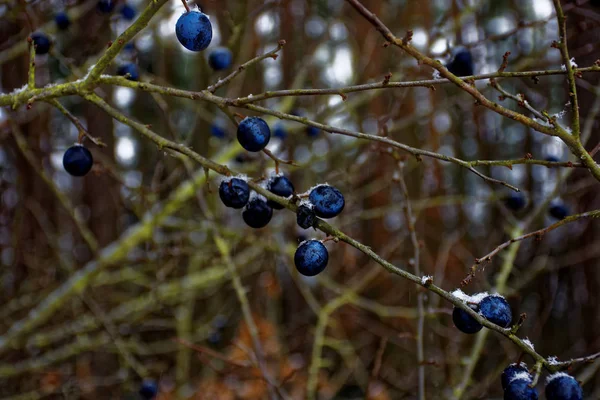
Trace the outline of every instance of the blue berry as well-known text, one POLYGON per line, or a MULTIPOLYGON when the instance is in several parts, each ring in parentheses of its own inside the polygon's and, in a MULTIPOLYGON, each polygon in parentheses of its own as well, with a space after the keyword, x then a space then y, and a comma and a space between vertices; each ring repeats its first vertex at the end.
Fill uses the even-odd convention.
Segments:
POLYGON ((466 76, 470 76, 474 74, 473 61, 471 53, 465 49, 457 52, 451 62, 446 65, 446 68, 452 73, 457 76, 461 77, 466 76))
POLYGON ((139 390, 139 393, 142 398, 145 399, 149 400, 155 398, 158 393, 158 387, 157 383, 153 380, 149 379, 147 379, 143 381, 141 386, 139 390))
POLYGON ((504 392, 504 400, 538 400, 538 394, 536 389, 529 387, 532 381, 524 377, 516 377, 511 380, 506 388, 504 392))
POLYGON ((452 314, 452 318, 455 326, 461 331, 468 334, 473 334, 478 332, 484 327, 464 310, 455 306, 452 314))
POLYGON ((507 208, 513 211, 519 211, 526 206, 527 202, 525 195, 521 192, 512 192, 503 200, 507 208))
POLYGON ((329 256, 326 247, 318 240, 311 239, 300 244, 295 253, 294 258, 295 265, 299 273, 306 276, 315 276, 324 270, 327 265, 329 256))
POLYGON ((525 373, 529 374, 528 368, 525 363, 515 364, 517 363, 509 365, 507 368, 505 368, 501 375, 501 379, 502 389, 506 389, 509 383, 517 374, 521 373, 525 373))
POLYGON ((41 32, 36 32, 31 35, 31 38, 35 47, 35 53, 38 55, 43 55, 48 53, 50 49, 51 45, 51 41, 49 37, 45 34, 41 32))
MULTIPOLYGON (((272 193, 279 196, 284 197, 288 197, 293 195, 295 189, 291 181, 286 177, 281 175, 279 176, 275 176, 270 179, 267 184, 267 189, 272 193)), ((278 203, 268 200, 267 204, 273 208, 279 210, 285 208, 278 203)))
POLYGON ((509 304, 503 297, 496 295, 490 295, 481 300, 479 304, 479 312, 489 321, 502 327, 507 328, 512 323, 512 313, 509 304))
POLYGON ((222 181, 219 187, 219 195, 222 201, 225 206, 237 209, 241 209, 248 203, 250 192, 249 186, 245 180, 237 178, 230 178, 222 181))
POLYGON ((250 200, 242 213, 242 217, 246 224, 251 227, 257 229, 265 227, 270 221, 273 213, 273 209, 268 205, 266 201, 257 196, 250 200))
POLYGON ((564 373, 557 373, 548 377, 546 383, 545 392, 547 400, 583 400, 583 392, 581 387, 577 381, 571 376, 564 373))
POLYGON ((241 146, 248 151, 257 152, 265 148, 269 142, 270 138, 270 130, 268 124, 262 119, 258 117, 246 117, 239 123, 237 130, 237 138, 241 146))
POLYGON ((134 19, 136 15, 136 9, 132 6, 126 3, 121 7, 120 12, 123 18, 130 21, 134 19))
POLYGON ((300 204, 297 210, 297 223, 301 228, 306 229, 310 228, 315 224, 316 220, 316 215, 314 211, 313 207, 306 204, 300 204))
POLYGON ((59 30, 67 30, 70 25, 70 20, 66 12, 58 12, 55 16, 55 22, 59 30))
POLYGON ((70 175, 78 177, 86 175, 91 169, 93 165, 93 158, 90 151, 82 145, 76 144, 65 151, 63 158, 63 165, 65 169, 70 175))
POLYGON ((210 52, 208 59, 209 66, 213 69, 217 71, 228 69, 232 65, 233 57, 232 52, 228 48, 222 47, 217 47, 210 52))
POLYGON ((549 214, 554 218, 558 220, 561 220, 567 217, 570 213, 568 208, 564 203, 560 201, 557 201, 550 205, 549 212, 549 214))
POLYGON ((111 13, 114 9, 116 4, 116 0, 99 0, 97 4, 97 10, 103 13, 111 13))
POLYGON ((124 76, 128 75, 127 79, 133 81, 135 81, 139 80, 139 69, 137 65, 133 63, 127 63, 120 66, 117 71, 117 75, 124 76))
POLYGON ((320 129, 316 127, 312 126, 307 126, 306 131, 307 135, 310 137, 314 137, 318 135, 320 131, 320 129))
POLYGON ((287 136, 287 132, 283 123, 277 123, 274 128, 273 133, 274 137, 276 137, 282 139, 282 140, 286 138, 287 136))
POLYGON ((219 138, 223 138, 226 136, 226 132, 225 131, 222 127, 217 124, 213 123, 211 126, 211 134, 215 137, 219 138))
POLYGON ((212 40, 212 26, 210 21, 206 14, 196 11, 191 11, 183 14, 178 20, 176 24, 176 35, 180 43, 187 49, 191 51, 201 51, 207 48, 212 40))
POLYGON ((310 202, 314 205, 314 210, 316 215, 322 218, 331 218, 340 214, 344 208, 345 204, 344 196, 342 194, 339 190, 331 186, 323 184, 318 186, 311 190, 309 197, 310 202))
POLYGON ((559 162, 560 160, 557 156, 553 155, 549 155, 545 157, 545 161, 552 162, 559 162))

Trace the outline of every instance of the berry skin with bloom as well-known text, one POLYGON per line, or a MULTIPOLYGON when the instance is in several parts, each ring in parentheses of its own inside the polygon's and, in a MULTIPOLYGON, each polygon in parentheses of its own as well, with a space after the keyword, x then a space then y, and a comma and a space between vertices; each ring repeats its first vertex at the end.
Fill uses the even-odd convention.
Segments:
POLYGON ((297 210, 297 223, 301 228, 306 229, 310 228, 315 224, 316 220, 316 215, 312 206, 307 204, 300 204, 297 210))
POLYGON ((122 17, 126 20, 130 21, 134 19, 137 13, 135 8, 129 4, 125 4, 121 7, 120 12, 122 17))
POLYGON ((305 276, 315 276, 324 270, 327 265, 329 257, 326 247, 318 240, 312 240, 302 242, 295 252, 294 259, 295 265, 299 273, 305 276))
POLYGON ((469 334, 473 334, 479 332, 484 326, 474 319, 474 318, 461 308, 454 307, 452 317, 454 324, 461 332, 469 334))
POLYGON ((508 385, 504 392, 504 400, 538 400, 538 394, 536 389, 529 387, 532 381, 524 377, 516 377, 511 380, 508 385))
POLYGON ((548 211, 550 215, 550 216, 558 220, 561 220, 567 217, 570 213, 568 208, 565 204, 560 201, 558 201, 551 204, 548 211))
POLYGON ((495 295, 491 295, 484 298, 479 304, 479 312, 489 321, 500 326, 505 328, 509 327, 512 321, 512 313, 509 304, 503 297, 495 295))
POLYGON ((114 9, 116 4, 116 0, 99 0, 97 4, 97 10, 102 13, 111 13, 114 9))
POLYGON ((250 192, 249 186, 245 180, 237 178, 230 178, 222 181, 219 187, 219 196, 225 206, 236 209, 241 209, 248 203, 250 192))
POLYGON ((137 65, 133 63, 128 63, 119 67, 117 71, 117 75, 124 76, 128 75, 127 78, 128 80, 135 81, 139 80, 139 69, 137 65))
POLYGON ((139 390, 139 395, 140 393, 141 398, 148 400, 153 399, 157 396, 158 392, 158 387, 157 383, 153 380, 149 379, 145 379, 147 380, 144 380, 139 390))
POLYGON ((529 374, 528 368, 525 363, 515 364, 517 363, 509 365, 507 368, 505 368, 501 375, 501 379, 502 389, 506 389, 510 382, 516 375, 521 373, 525 373, 529 374))
MULTIPOLYGON (((286 177, 281 175, 279 176, 275 176, 270 179, 267 184, 267 189, 272 193, 279 196, 284 197, 288 197, 293 195, 295 189, 291 181, 286 177)), ((278 203, 268 200, 266 203, 274 209, 279 210, 285 208, 278 203)))
POLYGON ((249 226, 256 229, 262 228, 266 226, 270 221, 273 213, 273 209, 268 205, 266 201, 257 196, 250 200, 242 213, 242 217, 245 223, 249 226))
POLYGON ((215 71, 219 71, 227 69, 231 67, 233 60, 233 56, 231 52, 228 48, 222 47, 217 47, 210 52, 208 59, 209 66, 215 71))
POLYGON ((41 32, 36 32, 31 35, 31 39, 35 47, 35 53, 38 55, 43 55, 48 53, 50 49, 51 45, 51 41, 49 37, 45 34, 41 32))
POLYGON ((65 151, 63 158, 63 166, 68 173, 73 176, 81 177, 87 174, 91 169, 93 165, 93 158, 91 152, 86 148, 80 144, 76 144, 65 151))
POLYGON ((525 195, 521 192, 512 192, 503 200, 507 208, 513 211, 520 211, 526 206, 527 202, 525 195))
POLYGON ((70 25, 70 20, 66 12, 58 12, 55 16, 55 22, 59 30, 67 30, 70 25))
POLYGON ((332 186, 323 184, 324 185, 319 185, 312 189, 309 195, 309 200, 314 206, 315 213, 318 217, 325 218, 332 218, 340 214, 344 208, 345 204, 344 197, 340 191, 332 186))
POLYGON ((571 376, 565 373, 557 373, 548 377, 546 383, 545 392, 547 400, 583 400, 583 392, 581 387, 577 381, 571 376))
POLYGON ((211 42, 213 34, 212 29, 212 25, 207 15, 197 11, 191 11, 183 14, 178 20, 176 24, 176 35, 180 43, 187 49, 191 51, 201 51, 207 48, 211 42))
POLYGON ((446 65, 446 67, 449 71, 455 75, 460 77, 473 75, 474 73, 473 61, 471 53, 465 49, 457 52, 451 62, 446 65))
POLYGON ((263 150, 269 142, 270 138, 270 129, 267 123, 262 119, 258 117, 246 117, 239 123, 237 130, 237 138, 241 146, 246 150, 252 152, 257 152, 263 150))

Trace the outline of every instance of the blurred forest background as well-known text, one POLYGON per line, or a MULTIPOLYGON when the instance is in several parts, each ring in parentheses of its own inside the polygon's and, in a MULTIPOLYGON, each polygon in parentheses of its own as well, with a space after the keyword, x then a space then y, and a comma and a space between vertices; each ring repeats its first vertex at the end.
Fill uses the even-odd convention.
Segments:
MULTIPOLYGON (((5 333, 77 271, 100 263, 103 267, 82 293, 68 298, 46 322, 0 352, 0 398, 134 399, 144 377, 158 382, 161 399, 262 399, 269 394, 255 363, 254 344, 227 265, 231 261, 238 270, 260 338, 266 367, 291 398, 304 398, 318 324, 325 324, 325 334, 317 357, 319 398, 415 399, 417 390, 416 303, 421 288, 385 271, 362 253, 343 243, 327 242, 331 258, 326 272, 312 279, 297 275, 292 256, 300 240, 325 237, 321 232, 300 229, 289 210, 277 212, 268 227, 256 231, 246 226, 236 210, 226 209, 218 199, 216 173, 206 183, 203 170, 185 158, 172 156, 78 95, 59 100, 107 147, 87 143, 96 162, 90 175, 74 179, 62 169, 62 153, 77 140, 78 129, 53 106, 36 102, 31 109, 0 110, 0 332, 5 333), (215 245, 215 235, 225 240, 231 253, 224 255, 215 245), (344 296, 358 284, 361 288, 355 296, 344 296)), ((502 203, 509 189, 490 183, 454 164, 407 156, 402 172, 384 146, 265 117, 272 130, 280 130, 268 147, 282 159, 293 159, 299 166, 281 165, 300 193, 323 181, 338 187, 346 197, 346 210, 331 223, 402 269, 412 271, 413 247, 403 208, 405 202, 397 177, 403 173, 416 221, 416 234, 421 245, 421 272, 447 291, 458 288, 474 261, 516 233, 536 230, 555 222, 546 210, 548 201, 562 201, 573 214, 600 208, 597 183, 587 170, 528 165, 478 168, 481 172, 521 188, 529 199, 526 209, 514 215, 502 203)), ((231 48, 236 66, 287 41, 277 60, 268 59, 247 70, 216 94, 230 98, 289 88, 326 88, 381 81, 391 71, 393 82, 432 79, 431 68, 422 67, 395 47, 385 48, 380 34, 343 0, 224 0, 195 2, 211 17, 215 36, 211 45, 231 48)), ((338 95, 275 98, 261 102, 268 108, 300 114, 318 122, 372 134, 385 134, 399 142, 468 160, 525 158, 571 160, 569 150, 560 142, 475 105, 473 99, 453 85, 352 92, 345 101, 338 95)), ((539 353, 566 359, 600 351, 600 286, 598 222, 583 219, 512 247, 492 259, 464 290, 470 293, 496 290, 508 297, 514 315, 528 314, 519 335, 530 338, 539 353)), ((511 51, 507 71, 561 69, 560 52, 550 46, 559 34, 551 0, 364 0, 399 37, 413 29, 412 45, 445 63, 459 45, 471 50, 476 74, 497 72, 506 51, 511 51)), ((0 0, 0 92, 7 93, 27 83, 28 58, 26 38, 34 29, 49 33, 55 42, 50 55, 36 58, 37 86, 81 78, 110 42, 132 23, 118 13, 99 13, 94 0, 0 0), (53 16, 64 9, 73 17, 69 30, 58 31, 53 16)), ((501 399, 499 373, 520 357, 520 349, 500 335, 485 330, 475 336, 461 334, 451 323, 452 305, 424 291, 426 316, 423 340, 427 398, 501 399)), ((112 105, 167 138, 186 144, 202 155, 256 178, 271 172, 275 164, 266 155, 243 152, 235 139, 235 127, 215 105, 106 85, 98 93, 112 105)), ((199 91, 231 72, 212 72, 203 53, 190 53, 175 40, 175 22, 184 10, 180 0, 168 2, 105 73, 114 74, 120 62, 135 61, 141 69, 141 80, 199 91)), ((581 68, 599 59, 600 8, 586 0, 564 1, 570 53, 581 68)), ((505 91, 524 94, 533 106, 561 116, 563 124, 569 125, 565 76, 501 79, 505 91)), ((598 144, 598 73, 587 73, 577 81, 582 120, 594 124, 587 150, 598 144)), ((577 366, 571 373, 584 383, 586 398, 600 399, 600 362, 577 366)), ((475 84, 492 100, 499 95, 482 79, 475 84)), ((141 12, 149 1, 126 1, 141 12)), ((524 111, 507 98, 502 105, 524 111)))

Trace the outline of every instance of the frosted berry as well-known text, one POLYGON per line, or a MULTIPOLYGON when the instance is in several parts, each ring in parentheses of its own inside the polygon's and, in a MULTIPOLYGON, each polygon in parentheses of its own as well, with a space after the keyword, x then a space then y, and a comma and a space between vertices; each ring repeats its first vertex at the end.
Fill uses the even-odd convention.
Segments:
POLYGON ((301 228, 306 229, 310 228, 315 224, 316 220, 316 215, 312 205, 304 204, 300 204, 297 210, 297 223, 301 228))
POLYGON ((473 334, 479 332, 484 326, 476 320, 464 310, 455 306, 452 314, 452 318, 455 326, 461 331, 468 334, 473 334))
POLYGON ((455 75, 460 77, 473 75, 474 73, 473 61, 471 53, 468 50, 464 49, 457 52, 451 62, 446 65, 446 67, 449 71, 455 75))
POLYGON ((181 15, 176 24, 176 35, 180 43, 187 49, 191 51, 202 51, 208 47, 212 40, 212 25, 207 15, 197 11, 190 11, 181 15))
POLYGON ((517 374, 509 383, 504 392, 504 400, 538 400, 538 394, 536 389, 529 386, 532 382, 530 378, 525 375, 517 374))
POLYGON ((35 53, 38 55, 43 55, 48 53, 50 49, 51 45, 51 41, 49 37, 45 34, 41 32, 36 32, 31 35, 31 38, 35 47, 35 53))
POLYGON ((502 389, 506 389, 509 383, 517 374, 521 373, 525 373, 529 374, 528 368, 525 363, 515 364, 517 363, 509 365, 507 368, 505 368, 501 375, 501 379, 502 389))
POLYGON ((583 400, 583 392, 581 387, 577 381, 571 376, 565 373, 557 373, 548 377, 546 383, 545 392, 547 400, 583 400))
POLYGON ((479 313, 489 321, 495 324, 505 328, 509 327, 512 321, 512 313, 509 304, 502 296, 494 295, 490 295, 481 300, 479 304, 479 313))
POLYGON ((326 248, 320 241, 312 239, 304 242, 300 244, 295 253, 294 258, 295 265, 299 273, 306 276, 315 276, 324 270, 327 265, 329 256, 326 248))
POLYGON ((312 189, 309 195, 309 200, 314 206, 315 213, 318 217, 325 218, 331 218, 340 214, 344 208, 345 204, 344 197, 340 191, 332 186, 323 184, 324 185, 319 185, 312 189))
POLYGON ((208 59, 209 66, 216 71, 227 69, 231 67, 233 61, 233 57, 232 53, 228 48, 222 47, 217 47, 210 52, 208 59))
POLYGON ((117 71, 117 74, 121 76, 127 76, 127 80, 135 81, 139 80, 139 69, 137 65, 133 63, 127 63, 125 64, 120 66, 117 71))
POLYGON ((142 398, 148 400, 153 399, 157 396, 158 392, 158 387, 157 383, 153 380, 149 379, 145 380, 144 380, 139 390, 139 393, 142 398))
POLYGON ((246 117, 239 123, 237 131, 237 138, 241 146, 248 151, 257 152, 265 148, 269 142, 270 138, 270 130, 268 124, 262 119, 258 117, 246 117))
POLYGON ((76 144, 65 151, 63 158, 63 166, 68 173, 73 176, 81 177, 87 174, 91 169, 93 165, 93 158, 90 151, 82 145, 76 144))
POLYGON ((222 181, 219 187, 219 196, 225 206, 237 209, 241 209, 248 203, 250 192, 249 186, 245 180, 237 178, 230 178, 222 181))
POLYGON ((273 209, 268 205, 266 201, 261 198, 256 196, 248 202, 242 214, 243 219, 247 225, 253 228, 257 229, 265 227, 270 221, 273 213, 273 209))
MULTIPOLYGON (((294 187, 291 181, 287 177, 280 175, 270 178, 267 184, 267 190, 276 195, 283 197, 288 197, 294 194, 294 187)), ((268 200, 267 204, 273 208, 279 210, 285 207, 273 201, 268 200)))
POLYGON ((70 25, 70 20, 66 12, 58 12, 55 16, 55 22, 59 30, 67 30, 70 25))

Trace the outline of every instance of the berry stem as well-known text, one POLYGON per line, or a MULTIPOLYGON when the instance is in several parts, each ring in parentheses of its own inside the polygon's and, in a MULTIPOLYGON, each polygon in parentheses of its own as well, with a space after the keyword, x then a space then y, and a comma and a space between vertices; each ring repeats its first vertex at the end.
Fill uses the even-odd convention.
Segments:
POLYGON ((186 10, 186 12, 190 12, 191 10, 186 0, 182 0, 182 2, 186 10))

